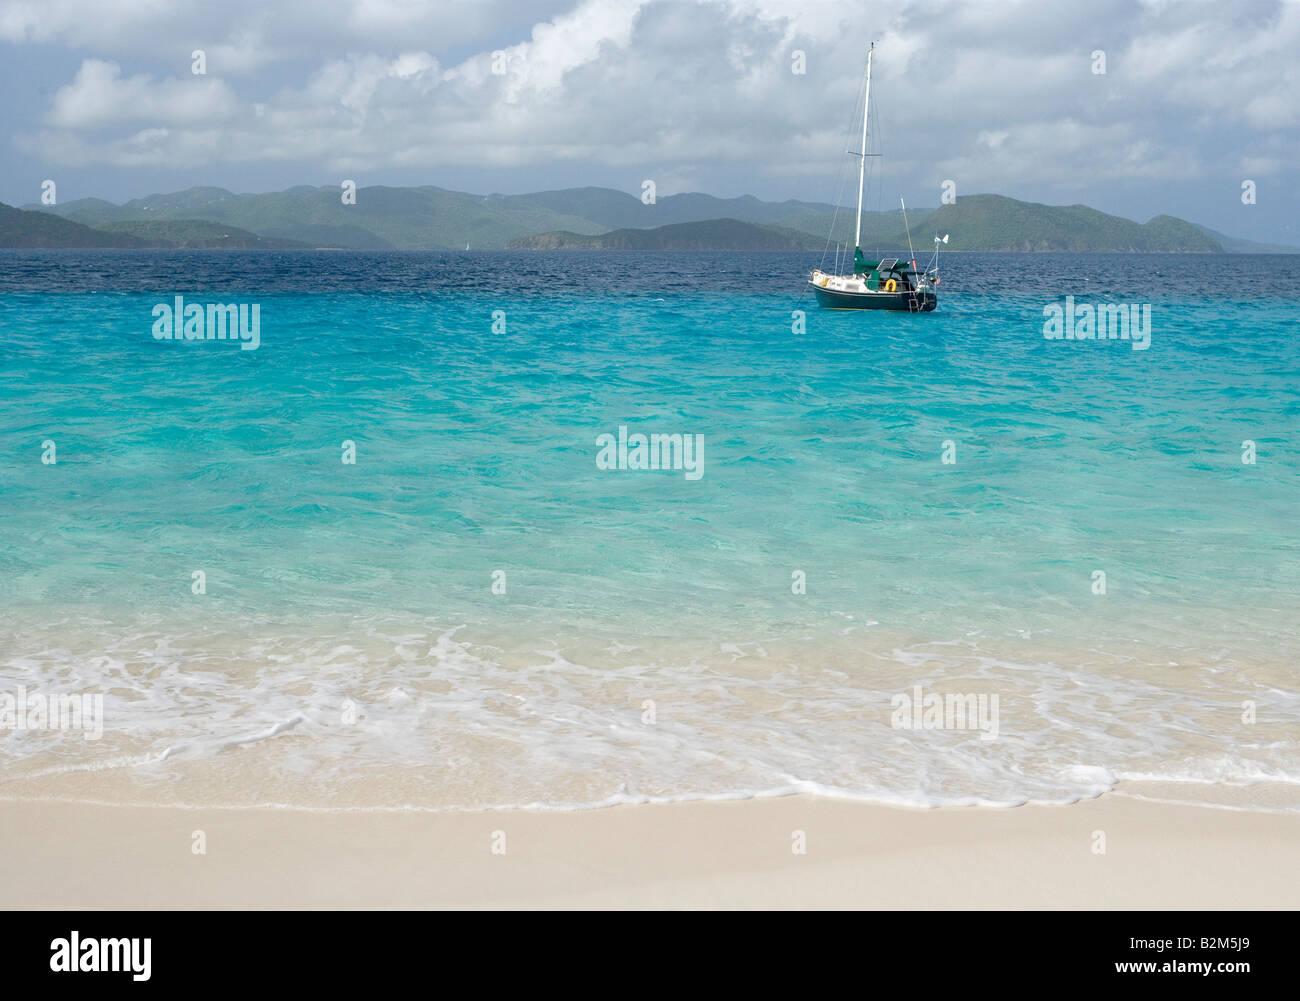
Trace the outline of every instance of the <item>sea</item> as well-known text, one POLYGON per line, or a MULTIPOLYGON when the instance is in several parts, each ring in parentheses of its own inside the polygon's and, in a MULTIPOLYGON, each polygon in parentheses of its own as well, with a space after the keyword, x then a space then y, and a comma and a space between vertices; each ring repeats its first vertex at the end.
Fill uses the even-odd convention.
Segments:
POLYGON ((809 794, 915 807, 1066 803, 1113 792, 1239 808, 1300 810, 1300 255, 944 254, 937 311, 921 314, 821 310, 806 285, 817 253, 0 251, 0 798, 335 810, 586 809, 620 803, 809 794), (170 314, 197 303, 201 318, 245 323, 222 338, 188 339, 170 314), (1117 304, 1133 322, 1127 338, 1051 336, 1095 315, 1118 327, 1117 304))

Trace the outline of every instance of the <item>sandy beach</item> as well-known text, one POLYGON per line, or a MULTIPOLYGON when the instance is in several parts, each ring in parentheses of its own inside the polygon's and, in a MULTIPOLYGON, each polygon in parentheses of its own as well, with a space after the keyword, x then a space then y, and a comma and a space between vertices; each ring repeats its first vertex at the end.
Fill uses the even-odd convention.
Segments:
POLYGON ((744 800, 641 805, 578 811, 397 812, 151 808, 31 801, 0 802, 0 880, 5 908, 175 909, 198 908, 828 908, 1267 909, 1300 907, 1295 853, 1300 841, 1300 815, 1169 804, 1114 794, 1072 805, 913 810, 799 796, 744 800), (200 830, 206 853, 194 852, 200 830), (795 853, 800 831, 807 853, 795 853))

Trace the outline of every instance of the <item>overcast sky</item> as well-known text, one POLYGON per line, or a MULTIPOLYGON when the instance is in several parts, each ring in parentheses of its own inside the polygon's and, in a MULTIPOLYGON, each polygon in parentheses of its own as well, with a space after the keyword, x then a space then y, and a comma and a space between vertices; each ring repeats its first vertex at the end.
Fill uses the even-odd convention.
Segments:
POLYGON ((1241 237, 1299 244, 1300 0, 1016 2, 742 0, 0 0, 0 137, 0 201, 17 205, 39 200, 42 180, 55 179, 60 203, 91 195, 115 201, 207 183, 239 191, 270 191, 298 184, 431 184, 460 190, 509 193, 595 184, 639 194, 643 179, 655 179, 660 196, 682 191, 833 202, 868 42, 878 42, 872 93, 880 113, 885 193, 919 206, 938 204, 943 180, 953 180, 958 194, 990 192, 1054 204, 1084 203, 1142 221, 1165 212, 1241 237), (192 73, 193 50, 205 51, 206 76, 192 73), (1242 204, 1244 180, 1256 182, 1257 204, 1242 204), (796 50, 805 52, 806 74, 792 73, 796 50))

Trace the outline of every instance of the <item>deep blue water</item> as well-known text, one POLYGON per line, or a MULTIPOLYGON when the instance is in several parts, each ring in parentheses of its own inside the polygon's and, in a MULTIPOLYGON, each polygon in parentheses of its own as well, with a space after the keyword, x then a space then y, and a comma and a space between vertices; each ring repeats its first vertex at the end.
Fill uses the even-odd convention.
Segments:
MULTIPOLYGON (((500 294, 524 290, 528 296, 565 295, 661 296, 670 293, 746 293, 800 295, 809 268, 833 264, 833 257, 814 253, 546 252, 390 252, 306 251, 266 252, 196 251, 0 251, 0 292, 165 292, 169 290, 264 294, 302 292, 410 293, 437 296, 459 291, 500 294)), ((1300 295, 1300 255, 1067 254, 951 253, 941 257, 944 294, 1024 291, 1043 299, 1087 292, 1148 301, 1184 298, 1241 301, 1262 297, 1296 302, 1300 295)))

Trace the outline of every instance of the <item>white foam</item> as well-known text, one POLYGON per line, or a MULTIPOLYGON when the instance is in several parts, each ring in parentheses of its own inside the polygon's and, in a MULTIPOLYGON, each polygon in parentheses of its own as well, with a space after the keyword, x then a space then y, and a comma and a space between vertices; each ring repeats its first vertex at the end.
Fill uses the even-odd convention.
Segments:
POLYGON ((737 638, 668 650, 630 638, 598 646, 599 661, 566 645, 513 646, 458 638, 467 627, 408 622, 358 625, 344 636, 257 628, 220 635, 167 622, 96 626, 93 649, 31 641, 30 653, 0 661, 0 690, 101 691, 106 697, 103 741, 64 740, 57 732, 0 735, 0 795, 95 795, 106 774, 119 775, 118 800, 217 806, 279 805, 328 809, 585 809, 619 804, 806 794, 912 807, 1068 803, 1102 794, 1123 782, 1300 783, 1300 696, 1270 682, 1208 683, 1208 669, 1150 680, 1125 663, 1062 664, 1046 654, 1014 660, 987 652, 977 636, 921 644, 864 646, 856 637, 830 652, 798 636, 786 644, 737 638), (999 739, 987 742, 971 731, 903 731, 890 726, 890 697, 911 687, 997 693, 1002 701, 999 739), (1269 722, 1245 731, 1235 725, 1243 690, 1269 698, 1269 722), (94 773, 98 787, 74 781, 94 773))

